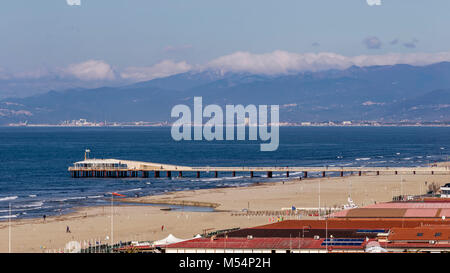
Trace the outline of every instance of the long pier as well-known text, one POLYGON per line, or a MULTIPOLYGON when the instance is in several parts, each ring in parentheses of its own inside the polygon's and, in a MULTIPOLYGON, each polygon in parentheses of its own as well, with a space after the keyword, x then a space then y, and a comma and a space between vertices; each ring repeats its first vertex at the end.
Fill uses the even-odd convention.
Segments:
POLYGON ((235 177, 237 173, 248 173, 250 177, 254 177, 256 173, 266 173, 268 178, 273 177, 273 173, 285 173, 287 178, 293 172, 301 172, 303 177, 307 178, 310 173, 319 173, 323 178, 329 173, 338 173, 341 177, 347 174, 356 174, 360 176, 367 173, 371 173, 375 175, 390 174, 400 175, 403 174, 432 174, 441 174, 450 175, 450 168, 446 166, 405 167, 306 167, 290 166, 282 167, 252 167, 248 166, 234 167, 223 167, 203 166, 195 167, 163 164, 148 162, 134 161, 114 159, 87 159, 73 164, 68 170, 73 178, 86 177, 96 177, 100 178, 105 177, 113 178, 136 177, 141 177, 146 178, 151 177, 158 178, 163 176, 168 177, 176 176, 183 177, 183 174, 192 173, 199 179, 202 173, 213 173, 215 177, 219 177, 220 173, 228 173, 235 177))

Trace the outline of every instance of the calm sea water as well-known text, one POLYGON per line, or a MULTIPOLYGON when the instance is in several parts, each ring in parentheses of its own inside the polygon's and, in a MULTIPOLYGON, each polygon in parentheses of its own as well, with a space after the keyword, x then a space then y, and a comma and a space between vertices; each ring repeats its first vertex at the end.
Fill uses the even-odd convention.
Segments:
MULTIPOLYGON (((450 148, 450 128, 439 127, 285 127, 280 129, 280 146, 276 152, 260 152, 259 141, 183 141, 179 142, 173 141, 170 135, 170 128, 5 128, 0 128, 0 220, 7 220, 9 203, 12 207, 12 216, 16 218, 39 217, 70 212, 73 207, 109 204, 105 198, 109 192, 117 192, 128 196, 158 194, 166 192, 240 185, 245 186, 257 181, 269 181, 264 177, 250 179, 248 173, 237 174, 237 177, 225 176, 214 178, 212 173, 204 173, 200 179, 193 177, 177 178, 126 178, 122 179, 96 178, 71 178, 67 170, 72 163, 83 159, 85 148, 92 149, 91 157, 102 158, 114 158, 196 166, 334 166, 416 166, 446 159, 450 148)), ((285 174, 275 174, 272 180, 285 179, 285 174)), ((291 177, 300 176, 302 173, 293 173, 291 177)))

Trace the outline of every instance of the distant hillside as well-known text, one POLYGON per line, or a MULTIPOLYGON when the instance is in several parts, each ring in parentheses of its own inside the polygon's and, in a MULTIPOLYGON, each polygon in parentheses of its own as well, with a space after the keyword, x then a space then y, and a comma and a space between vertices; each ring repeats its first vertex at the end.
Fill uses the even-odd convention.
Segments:
POLYGON ((93 89, 81 89, 59 92, 53 91, 32 97, 4 99, 0 101, 0 124, 27 121, 34 123, 58 123, 62 121, 83 118, 93 121, 171 121, 170 114, 172 106, 180 103, 192 104, 194 96, 202 96, 204 104, 279 104, 281 109, 280 120, 293 122, 310 121, 374 120, 383 121, 398 121, 402 120, 421 121, 450 121, 450 63, 440 63, 421 67, 406 65, 361 67, 354 67, 344 70, 332 70, 314 73, 301 73, 293 75, 271 76, 234 73, 222 74, 216 71, 190 72, 121 87, 105 87, 93 89))

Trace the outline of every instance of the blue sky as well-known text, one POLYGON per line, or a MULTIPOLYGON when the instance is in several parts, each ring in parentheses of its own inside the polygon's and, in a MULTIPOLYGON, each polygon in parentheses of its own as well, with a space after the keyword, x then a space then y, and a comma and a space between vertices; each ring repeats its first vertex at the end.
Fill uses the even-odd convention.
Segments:
MULTIPOLYGON (((3 72, 4 78, 19 75, 42 75, 49 73, 71 74, 82 80, 91 80, 87 75, 94 75, 92 79, 113 79, 120 77, 138 80, 147 79, 185 71, 212 63, 221 68, 251 70, 253 66, 258 65, 254 71, 266 71, 265 67, 284 56, 287 60, 292 59, 289 54, 299 54, 327 52, 348 57, 365 55, 407 54, 399 59, 405 61, 412 54, 450 52, 450 15, 450 0, 383 0, 380 6, 369 6, 365 0, 202 0, 81 0, 81 6, 70 6, 63 0, 30 1, 26 0, 3 0, 0 12, 0 79, 3 72), (245 54, 232 55, 240 52, 245 54)), ((296 65, 281 63, 282 67, 267 69, 273 72, 308 69, 308 65, 298 64, 304 61, 300 55, 296 65)), ((445 54, 435 60, 450 58, 445 54)), ((352 60, 352 64, 361 64, 361 62, 352 60)), ((311 69, 322 68, 321 64, 311 69)), ((424 55, 421 60, 431 55, 424 55)))

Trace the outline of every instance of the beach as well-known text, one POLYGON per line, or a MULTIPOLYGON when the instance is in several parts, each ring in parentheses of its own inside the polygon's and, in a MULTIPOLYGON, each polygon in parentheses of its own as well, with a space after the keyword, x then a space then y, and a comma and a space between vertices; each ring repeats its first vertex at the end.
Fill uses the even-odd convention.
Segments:
MULTIPOLYGON (((63 249, 66 243, 73 240, 82 242, 98 240, 108 242, 107 236, 111 236, 111 217, 113 213, 114 233, 114 241, 149 241, 161 239, 170 234, 183 239, 191 238, 197 234, 222 229, 249 227, 269 223, 269 216, 233 216, 232 213, 246 209, 254 211, 259 210, 279 210, 293 206, 298 208, 339 207, 347 203, 349 195, 359 207, 380 202, 390 201, 393 197, 401 194, 408 195, 424 194, 432 182, 442 185, 449 182, 450 175, 422 175, 376 175, 372 175, 297 179, 281 182, 257 183, 257 177, 253 186, 220 188, 173 192, 162 195, 146 196, 135 198, 127 198, 120 203, 116 202, 113 209, 109 206, 83 207, 70 214, 47 217, 45 221, 41 218, 11 220, 11 236, 12 252, 45 252, 63 249), (196 205, 215 208, 215 212, 171 210, 160 210, 167 207, 163 204, 196 205), (71 233, 65 232, 68 225, 71 233), (143 205, 148 203, 157 205, 143 205)), ((3 220, 0 224, 0 252, 8 252, 9 223, 3 220)))

